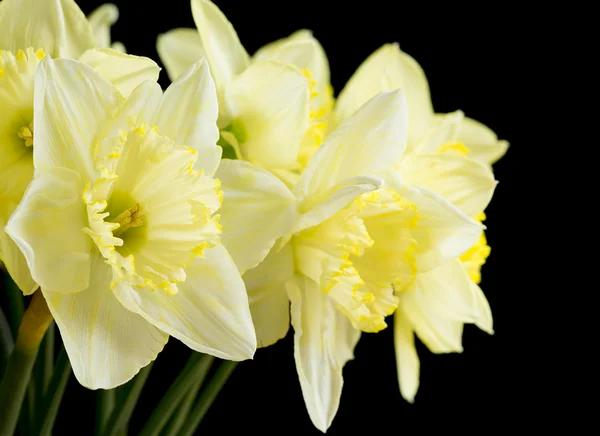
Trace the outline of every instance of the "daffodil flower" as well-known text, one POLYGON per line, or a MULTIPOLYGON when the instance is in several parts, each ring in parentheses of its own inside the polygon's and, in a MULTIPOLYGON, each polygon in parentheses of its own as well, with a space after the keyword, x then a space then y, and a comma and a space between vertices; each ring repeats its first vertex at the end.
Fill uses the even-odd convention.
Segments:
POLYGON ((237 157, 267 169, 277 175, 290 186, 294 185, 301 171, 306 165, 310 156, 321 143, 327 130, 328 116, 333 106, 333 94, 329 81, 329 69, 323 49, 308 31, 297 32, 285 40, 270 44, 262 48, 251 58, 244 48, 231 24, 219 9, 210 0, 192 0, 191 5, 197 29, 176 29, 158 37, 157 48, 172 81, 176 79, 183 69, 203 55, 207 58, 217 86, 220 104, 220 124, 223 141, 233 147, 237 157))
POLYGON ((102 5, 96 9, 87 17, 93 32, 96 42, 99 48, 110 48, 125 53, 126 51, 125 47, 122 43, 118 42, 111 43, 111 38, 110 29, 117 21, 119 17, 119 9, 113 4, 108 3, 102 5))
MULTIPOLYGON (((387 44, 370 56, 357 70, 337 99, 332 124, 338 124, 357 110, 363 102, 383 91, 400 88, 407 90, 408 109, 410 119, 408 153, 386 180, 391 187, 401 177, 403 182, 421 186, 443 197, 475 221, 482 222, 485 218, 484 211, 492 197, 496 184, 490 165, 505 153, 508 145, 482 124, 468 118, 460 111, 449 114, 434 114, 425 75, 414 59, 400 50, 397 44, 387 44)), ((493 333, 493 323, 490 307, 478 284, 481 280, 481 268, 490 252, 482 227, 472 245, 459 256, 434 268, 420 269, 413 278, 402 286, 395 286, 399 304, 394 316, 394 333, 400 390, 406 400, 413 402, 419 385, 419 361, 414 344, 414 333, 433 353, 462 352, 462 332, 464 323, 472 323, 489 333, 493 333)))
MULTIPOLYGON (((386 44, 368 57, 356 71, 338 96, 332 118, 332 125, 336 125, 352 114, 373 96, 382 91, 403 89, 406 93, 410 114, 408 152, 424 152, 416 147, 423 144, 424 137, 443 122, 447 114, 434 114, 427 78, 421 67, 412 57, 401 50, 398 44, 386 44)), ((456 141, 468 145, 470 156, 484 163, 491 165, 504 155, 509 145, 505 140, 499 140, 495 133, 481 123, 463 116, 458 125, 456 141)))
MULTIPOLYGON (((290 230, 282 235, 258 266, 238 261, 247 289, 259 346, 267 346, 286 336, 290 322, 289 304, 291 300, 291 323, 294 328, 296 364, 306 405, 314 425, 324 432, 329 427, 337 411, 342 387, 342 368, 353 356, 353 350, 362 332, 378 332, 386 327, 385 317, 393 313, 399 303, 398 290, 412 283, 418 273, 432 270, 464 253, 477 239, 482 227, 442 197, 423 187, 405 184, 394 169, 402 160, 407 140, 407 103, 399 90, 378 94, 330 134, 309 160, 293 189, 297 209, 289 211, 282 195, 271 195, 272 210, 277 210, 277 197, 280 212, 273 221, 284 229, 282 222, 293 223, 290 230)), ((223 165, 219 172, 226 198, 239 196, 245 178, 232 175, 232 167, 252 167, 249 163, 236 161, 223 165)), ((235 222, 235 212, 250 222, 261 219, 259 211, 245 207, 223 211, 223 223, 235 222)), ((240 238, 223 233, 223 242, 233 254, 242 246, 240 238)), ((251 257, 232 254, 235 259, 251 257)))
POLYGON ((95 49, 98 45, 89 22, 73 0, 3 0, 0 4, 0 84, 0 185, 0 259, 25 295, 34 292, 38 286, 32 278, 20 251, 5 233, 4 228, 33 175, 32 161, 36 124, 34 119, 33 96, 35 72, 42 59, 49 56, 54 58, 62 57, 79 59, 93 67, 116 86, 125 97, 143 80, 157 80, 160 69, 152 60, 124 54, 110 49, 95 49))
POLYGON ((23 252, 34 280, 38 283, 59 328, 76 377, 83 386, 108 389, 125 383, 157 356, 171 334, 194 350, 231 360, 251 359, 257 345, 244 284, 231 257, 219 241, 220 227, 217 214, 222 198, 219 180, 213 177, 219 163, 216 92, 205 61, 199 61, 163 93, 156 81, 147 81, 135 88, 127 100, 94 69, 76 60, 45 58, 38 67, 35 84, 34 178, 5 229, 23 252))

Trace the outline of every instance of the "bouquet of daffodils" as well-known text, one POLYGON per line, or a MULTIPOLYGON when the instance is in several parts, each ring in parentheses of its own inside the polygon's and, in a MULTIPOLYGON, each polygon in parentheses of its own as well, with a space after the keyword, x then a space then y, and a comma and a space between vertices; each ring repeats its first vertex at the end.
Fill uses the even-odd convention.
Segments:
POLYGON ((157 83, 160 68, 153 60, 128 54, 122 44, 110 42, 110 27, 119 15, 114 5, 104 5, 87 18, 73 0, 4 0, 0 2, 0 259, 7 278, 3 297, 10 303, 0 315, 0 434, 50 434, 71 371, 82 386, 100 391, 96 434, 112 435, 124 433, 153 363, 171 335, 193 350, 190 359, 148 418, 141 434, 192 434, 238 361, 252 358, 257 348, 272 345, 293 330, 296 368, 308 414, 316 428, 325 433, 337 413, 343 382, 342 372, 363 332, 376 333, 388 327, 392 314, 399 387, 403 398, 412 403, 419 385, 419 360, 415 347, 415 334, 434 353, 460 352, 463 325, 469 322, 493 334, 491 310, 480 287, 480 269, 491 251, 485 239, 484 212, 497 186, 491 166, 508 148, 490 129, 460 112, 435 114, 426 77, 418 63, 395 44, 386 44, 366 59, 336 98, 331 87, 326 53, 310 31, 302 30, 266 45, 249 57, 230 22, 210 0, 191 0, 191 9, 197 29, 175 29, 158 37, 157 50, 172 82, 164 92, 157 83), (65 348, 55 360, 54 323, 65 348), (116 398, 113 389, 127 383, 128 391, 116 398))

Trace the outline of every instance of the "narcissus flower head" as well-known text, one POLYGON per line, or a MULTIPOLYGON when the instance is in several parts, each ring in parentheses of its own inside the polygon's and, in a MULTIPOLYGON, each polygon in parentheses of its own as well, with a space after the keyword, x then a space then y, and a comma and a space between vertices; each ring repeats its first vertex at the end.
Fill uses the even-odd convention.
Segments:
POLYGON ((221 230, 216 213, 223 200, 219 181, 213 177, 219 163, 216 92, 205 61, 195 64, 163 94, 158 84, 150 80, 136 87, 126 101, 112 84, 87 65, 68 59, 54 60, 47 58, 39 65, 35 83, 35 129, 33 158, 37 173, 5 229, 22 251, 35 281, 39 284, 59 328, 78 381, 91 388, 111 388, 126 382, 155 357, 171 334, 195 350, 238 361, 252 357, 257 345, 244 286, 234 263, 218 238, 221 230))
POLYGON ((102 17, 108 13, 114 17, 115 7, 107 4, 100 9, 90 23, 73 0, 2 0, 0 4, 0 150, 2 156, 0 163, 0 259, 25 295, 33 292, 39 287, 32 278, 22 254, 5 232, 4 228, 33 176, 33 153, 36 124, 33 105, 35 75, 39 64, 45 57, 58 57, 78 59, 92 66, 102 75, 113 83, 123 95, 127 95, 143 80, 157 80, 160 68, 150 59, 127 55, 111 49, 97 49, 104 45, 103 36, 96 40, 95 35, 96 27, 101 26, 102 17))

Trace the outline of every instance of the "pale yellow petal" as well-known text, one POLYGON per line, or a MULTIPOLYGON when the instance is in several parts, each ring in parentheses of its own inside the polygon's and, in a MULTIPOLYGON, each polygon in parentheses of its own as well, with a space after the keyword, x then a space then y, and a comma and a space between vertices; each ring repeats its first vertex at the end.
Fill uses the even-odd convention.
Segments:
POLYGON ((9 50, 15 53, 20 49, 24 50, 30 47, 43 50, 53 57, 63 57, 78 58, 85 50, 96 47, 96 43, 92 29, 84 14, 79 8, 74 0, 3 0, 0 5, 0 49, 9 50))
POLYGON ((336 309, 330 299, 320 291, 316 283, 307 278, 299 278, 296 282, 291 283, 288 289, 291 305, 292 324, 294 328, 294 355, 303 395, 311 420, 320 431, 325 432, 330 426, 338 410, 343 383, 342 371, 345 364, 354 357, 354 349, 360 337, 360 331, 352 327, 348 318, 336 309))
POLYGON ((201 38, 201 42, 219 93, 220 95, 224 88, 236 75, 241 73, 249 64, 249 58, 248 54, 242 45, 232 25, 216 5, 208 0, 192 0, 192 13, 201 38))
POLYGON ((433 154, 427 154, 409 155, 404 159, 400 168, 401 173, 406 182, 424 187, 439 194, 469 216, 475 216, 486 208, 492 197, 497 183, 492 172, 489 167, 465 155, 445 153, 437 153, 433 154))
POLYGON ((37 169, 57 167, 72 168, 88 180, 95 180, 99 173, 94 157, 94 142, 100 131, 116 112, 123 100, 117 89, 90 67, 82 63, 67 59, 53 60, 46 56, 38 68, 35 87, 35 102, 34 162, 37 169))
POLYGON ((358 176, 342 181, 328 190, 309 197, 301 203, 299 210, 300 214, 294 225, 293 232, 296 233, 321 223, 331 217, 346 206, 355 199, 365 193, 374 191, 380 188, 383 184, 383 180, 377 177, 358 176))
POLYGON ((400 90, 380 94, 370 100, 357 112, 334 131, 311 158, 294 191, 302 202, 312 201, 310 198, 328 191, 341 182, 358 176, 373 176, 400 162, 404 152, 408 119, 406 102, 400 90))
POLYGON ((458 140, 465 144, 470 151, 472 157, 490 165, 494 163, 504 156, 509 146, 508 142, 504 140, 499 140, 496 134, 488 127, 477 121, 467 117, 461 124, 458 136, 458 140))
POLYGON ((400 307, 394 314, 394 338, 397 372, 400 390, 402 397, 412 404, 419 387, 420 377, 420 361, 415 346, 413 330, 408 319, 400 307))
POLYGON ((464 113, 461 111, 456 111, 451 113, 442 115, 436 115, 431 124, 431 128, 417 141, 412 146, 413 153, 420 153, 424 154, 441 152, 447 150, 451 151, 454 147, 468 154, 468 149, 464 145, 459 143, 458 136, 461 124, 464 119, 464 113))
POLYGON ((205 258, 196 257, 193 262, 186 270, 186 281, 178 284, 178 292, 173 295, 163 292, 149 292, 144 289, 134 289, 121 281, 115 288, 115 294, 123 305, 160 329, 180 340, 192 349, 224 359, 239 361, 252 358, 256 349, 256 339, 244 284, 232 259, 221 244, 205 250, 205 258))
POLYGON ((209 68, 206 60, 202 59, 194 64, 187 70, 174 82, 166 90, 154 122, 158 126, 160 133, 169 137, 177 143, 191 147, 198 152, 197 164, 195 169, 203 170, 206 175, 211 176, 215 173, 221 158, 222 148, 217 145, 219 137, 219 131, 217 127, 218 105, 214 83, 210 75, 209 68))
POLYGON ((88 17, 88 20, 91 27, 98 47, 101 48, 109 48, 111 45, 111 28, 117 21, 119 17, 119 10, 114 4, 106 3, 96 8, 88 17))
POLYGON ((197 29, 177 28, 160 35, 157 40, 157 51, 161 60, 165 67, 171 82, 175 80, 201 58, 206 56, 202 43, 201 37, 197 29))
POLYGON ((290 244, 286 244, 281 250, 272 250, 264 260, 256 267, 244 273, 243 277, 247 289, 250 307, 257 337, 258 347, 266 347, 285 337, 289 329, 290 319, 290 308, 289 301, 286 291, 285 283, 293 277, 294 271, 293 255, 290 244))
POLYGON ((493 319, 491 309, 488 301, 485 295, 479 286, 471 281, 470 285, 473 298, 473 307, 476 313, 474 323, 476 325, 482 330, 489 334, 494 334, 493 325, 493 319))
POLYGON ((135 87, 147 80, 157 81, 159 76, 160 68, 155 62, 148 58, 139 56, 129 55, 113 49, 108 48, 104 49, 94 49, 85 52, 80 59, 80 61, 92 67, 104 78, 112 83, 124 97, 128 97, 135 87))
POLYGON ((221 164, 215 176, 221 181, 224 194, 223 204, 219 212, 223 229, 221 240, 233 258, 240 271, 243 272, 258 265, 265 257, 278 238, 291 231, 296 215, 296 200, 290 190, 277 178, 267 171, 246 162, 224 159, 221 164), (268 225, 264 222, 268 218, 268 225))
POLYGON ((15 202, 3 201, 0 204, 0 262, 3 262, 10 276, 25 295, 30 295, 39 287, 32 278, 26 260, 16 243, 5 233, 4 228, 9 218, 17 205, 15 202))
POLYGON ((45 290, 63 293, 77 292, 87 288, 90 278, 90 272, 92 241, 82 230, 87 224, 87 216, 82 198, 85 183, 79 174, 67 168, 55 168, 39 172, 31 183, 22 201, 11 217, 5 229, 8 234, 17 244, 25 256, 33 278, 45 290))
POLYGON ((244 159, 270 169, 293 169, 296 164, 300 143, 308 127, 309 117, 309 100, 307 80, 293 67, 272 62, 262 62, 254 64, 232 81, 226 89, 226 100, 233 123, 228 129, 236 135, 244 159))
POLYGON ((28 153, 19 160, 0 171, 0 260, 4 265, 14 281, 26 296, 34 292, 38 286, 31 276, 26 260, 21 251, 18 247, 5 231, 5 227, 8 222, 10 217, 21 200, 22 196, 33 177, 32 153, 28 153))
POLYGON ((386 186, 395 190, 398 195, 416 206, 418 214, 418 226, 410 232, 416 241, 415 254, 418 271, 422 272, 430 270, 444 263, 461 255, 476 243, 484 226, 478 222, 466 215, 438 194, 425 188, 415 185, 407 185, 402 182, 398 173, 387 173, 385 177, 386 186))
POLYGON ((433 111, 427 79, 420 65, 411 57, 400 50, 398 44, 386 44, 369 56, 357 70, 349 81, 338 97, 335 109, 334 121, 336 125, 342 122, 353 114, 365 103, 380 92, 393 90, 402 89, 407 101, 409 113, 409 143, 413 142, 427 132, 433 120, 433 111))
POLYGON ((91 389, 111 389, 125 383, 135 376, 140 370, 154 360, 168 340, 168 336, 138 315, 125 309, 113 294, 109 286, 112 280, 112 271, 100 256, 94 254, 91 278, 88 288, 76 294, 68 295, 51 292, 41 288, 50 310, 58 327, 77 381, 84 386, 91 389))
POLYGON ((462 352, 462 330, 465 323, 481 323, 486 330, 491 330, 491 314, 482 294, 478 294, 460 261, 455 259, 425 273, 418 274, 413 284, 400 295, 402 309, 419 337, 431 351, 437 353, 462 352))

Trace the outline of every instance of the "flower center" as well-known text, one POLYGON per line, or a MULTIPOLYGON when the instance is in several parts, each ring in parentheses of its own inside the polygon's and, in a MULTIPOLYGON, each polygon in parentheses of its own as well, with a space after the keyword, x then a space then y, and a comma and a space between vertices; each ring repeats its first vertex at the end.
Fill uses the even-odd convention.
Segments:
POLYGON ((306 67, 301 70, 302 75, 307 78, 309 87, 310 125, 302 141, 299 153, 298 160, 301 169, 305 168, 311 156, 321 145, 326 135, 328 127, 328 119, 334 104, 333 93, 333 89, 328 83, 323 92, 319 92, 319 84, 313 77, 312 71, 306 67))
POLYGON ((442 153, 449 153, 456 154, 467 155, 469 154, 469 150, 463 143, 457 142, 455 143, 446 143, 439 147, 437 151, 437 152, 442 153))
POLYGON ((21 127, 17 134, 18 137, 24 140, 25 147, 29 147, 33 146, 33 134, 34 128, 33 121, 27 126, 21 127))
POLYGON ((113 230, 113 236, 119 237, 126 231, 131 228, 140 227, 144 224, 141 219, 146 213, 140 206, 137 202, 135 205, 119 214, 116 218, 114 222, 120 225, 114 232, 113 230))

